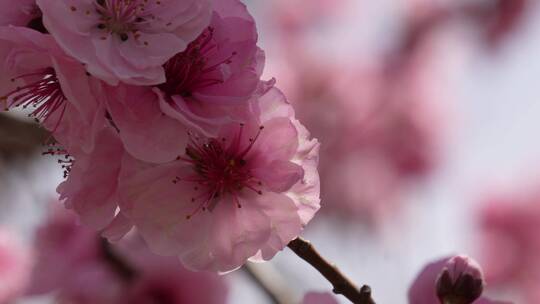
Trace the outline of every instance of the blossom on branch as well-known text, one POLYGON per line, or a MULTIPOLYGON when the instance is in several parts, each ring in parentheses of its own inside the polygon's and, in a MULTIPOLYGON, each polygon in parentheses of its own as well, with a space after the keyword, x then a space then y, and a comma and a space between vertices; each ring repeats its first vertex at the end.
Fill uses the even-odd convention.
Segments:
POLYGON ((165 255, 178 255, 186 266, 193 269, 225 272, 238 268, 250 258, 257 260, 268 260, 297 236, 319 207, 319 183, 316 169, 318 146, 317 140, 310 140, 307 130, 294 119, 292 108, 276 88, 260 98, 259 103, 263 114, 244 124, 231 123, 223 126, 217 137, 209 138, 195 132, 189 133, 190 141, 176 161, 159 165, 144 163, 128 156, 124 159, 120 181, 120 211, 132 220, 152 250, 165 255))

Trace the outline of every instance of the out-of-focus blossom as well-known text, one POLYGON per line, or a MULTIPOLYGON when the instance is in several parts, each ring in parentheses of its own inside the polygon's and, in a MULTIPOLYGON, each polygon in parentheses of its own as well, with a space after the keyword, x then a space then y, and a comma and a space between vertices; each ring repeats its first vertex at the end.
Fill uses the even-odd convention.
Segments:
MULTIPOLYGON (((306 40, 302 25, 292 27, 298 30, 291 40, 290 33, 279 25, 280 14, 287 14, 287 5, 273 4, 272 16, 273 34, 280 48, 269 59, 266 75, 278 77, 277 82, 294 105, 297 116, 322 143, 320 168, 322 188, 322 200, 327 206, 324 210, 361 219, 365 222, 376 224, 386 216, 399 209, 399 199, 411 184, 428 175, 434 169, 438 156, 438 140, 443 124, 438 114, 442 96, 446 98, 446 93, 438 88, 436 66, 437 55, 428 31, 421 31, 412 38, 414 46, 398 46, 381 59, 356 57, 340 61, 331 55, 323 56, 306 40)), ((299 16, 303 16, 315 23, 323 19, 310 17, 311 6, 326 14, 327 6, 321 5, 317 8, 316 2, 306 4, 307 10, 294 10, 299 16)), ((338 1, 332 11, 346 5, 347 1, 338 1)), ((404 36, 414 35, 405 31, 404 36)), ((323 20, 319 27, 326 26, 323 20)))
POLYGON ((481 268, 478 263, 468 257, 460 255, 441 259, 429 264, 423 268, 409 289, 408 298, 410 304, 436 304, 440 303, 477 304, 503 304, 506 302, 493 301, 481 296, 485 283, 481 268))
POLYGON ((538 283, 540 279, 540 262, 538 258, 540 254, 540 237, 538 233, 538 223, 540 223, 540 195, 537 190, 529 194, 526 190, 522 194, 514 196, 503 196, 489 200, 481 214, 482 243, 483 261, 487 278, 494 287, 509 287, 521 293, 527 303, 533 304, 540 302, 540 292, 538 292, 538 283))
POLYGON ((308 292, 304 297, 302 304, 338 304, 337 300, 335 298, 332 294, 328 293, 327 293, 308 292))
POLYGON ((134 272, 128 280, 124 274, 120 273, 108 253, 104 252, 103 242, 94 231, 85 228, 77 223, 75 215, 67 211, 55 208, 45 223, 38 231, 36 239, 37 263, 33 273, 33 283, 28 291, 28 295, 39 295, 53 292, 56 303, 84 304, 165 303, 177 304, 193 303, 223 304, 226 300, 227 289, 221 277, 208 273, 193 273, 185 270, 177 259, 159 257, 150 253, 136 236, 124 241, 117 247, 112 248, 117 259, 122 259, 122 263, 134 268, 134 272))
POLYGON ((142 240, 138 236, 133 236, 128 242, 121 243, 117 249, 132 265, 136 265, 139 276, 119 304, 124 303, 142 304, 155 303, 169 303, 173 304, 194 303, 223 304, 227 303, 227 287, 223 278, 218 275, 206 272, 192 272, 185 269, 176 257, 160 257, 155 255, 150 252, 142 240))
POLYGON ((317 170, 318 144, 316 140, 311 140, 307 131, 293 116, 293 110, 279 90, 273 89, 259 99, 262 115, 245 124, 229 124, 222 127, 217 137, 208 138, 196 132, 190 133, 190 143, 186 146, 185 153, 174 162, 161 165, 146 164, 129 157, 124 160, 120 181, 121 212, 133 221, 148 244, 155 252, 165 255, 178 255, 187 267, 225 272, 240 267, 249 258, 268 260, 297 236, 319 207, 319 184, 317 170))
POLYGON ((506 39, 523 23, 528 10, 535 5, 535 1, 525 0, 494 0, 472 1, 437 1, 415 0, 406 0, 409 17, 408 41, 404 46, 414 46, 416 42, 421 41, 421 37, 430 32, 439 28, 443 25, 462 23, 466 20, 471 25, 477 28, 481 37, 479 41, 485 43, 486 46, 492 49, 496 49, 506 39))
POLYGON ((16 234, 7 229, 0 227, 0 303, 11 303, 23 293, 29 282, 32 263, 32 255, 29 249, 23 245, 20 239, 18 239, 16 234))
POLYGON ((17 107, 32 109, 30 116, 40 121, 66 149, 81 149, 89 152, 93 147, 96 134, 105 124, 105 114, 101 86, 98 80, 86 75, 84 69, 80 64, 64 54, 50 35, 46 35, 24 27, 0 27, 0 56, 3 62, 0 78, 0 103, 7 109, 17 107))
MULTIPOLYGON (((35 238, 36 263, 33 270, 32 279, 32 283, 28 290, 28 294, 43 294, 68 285, 72 281, 71 275, 79 273, 81 268, 88 268, 87 265, 93 265, 93 262, 100 256, 99 247, 99 239, 95 232, 90 229, 80 226, 76 221, 76 217, 71 211, 67 211, 58 206, 54 206, 44 224, 37 230, 35 238)), ((100 271, 95 268, 95 272, 100 271)))
POLYGON ((312 26, 316 25, 326 18, 334 15, 349 2, 346 0, 276 0, 271 3, 271 7, 270 9, 275 23, 283 34, 287 35, 296 34, 312 26))
MULTIPOLYGON (((294 105, 298 117, 322 143, 320 168, 323 200, 329 207, 325 210, 364 218, 368 221, 378 220, 396 207, 396 199, 409 183, 432 172, 437 156, 437 138, 440 122, 437 118, 436 97, 427 89, 430 85, 430 71, 414 60, 401 65, 398 70, 386 72, 383 65, 360 65, 352 66, 325 64, 307 55, 298 54, 290 59, 284 59, 290 69, 285 71, 273 65, 275 75, 287 75, 278 79, 278 84, 282 84, 294 105)), ((419 51, 418 57, 426 58, 427 53, 419 51)))
POLYGON ((15 2, 11 0, 0 0, 0 25, 29 26, 33 20, 39 19, 41 15, 40 11, 36 4, 36 0, 20 0, 15 2))
POLYGON ((161 83, 165 81, 165 74, 162 65, 177 53, 183 51, 208 25, 211 14, 211 0, 169 0, 155 1, 137 0, 133 1, 113 0, 96 1, 82 0, 71 1, 63 0, 58 1, 36 0, 43 14, 43 23, 67 53, 84 63, 89 73, 112 84, 117 84, 119 80, 128 83, 144 85, 161 83))
POLYGON ((469 15, 476 23, 484 34, 486 43, 490 47, 497 47, 523 23, 528 9, 535 5, 535 1, 525 0, 493 0, 491 1, 481 1, 477 3, 472 2, 469 4, 465 4, 463 9, 465 13, 469 15))

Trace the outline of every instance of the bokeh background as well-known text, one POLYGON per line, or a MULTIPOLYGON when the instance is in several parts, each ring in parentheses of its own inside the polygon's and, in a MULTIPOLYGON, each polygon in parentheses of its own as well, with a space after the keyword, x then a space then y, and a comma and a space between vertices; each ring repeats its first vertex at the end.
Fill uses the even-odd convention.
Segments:
MULTIPOLYGON (((532 0, 271 0, 245 0, 258 23, 261 45, 267 56, 266 78, 274 77, 295 107, 299 118, 323 144, 321 152, 322 209, 302 236, 312 241, 322 254, 334 262, 358 284, 369 284, 378 303, 407 303, 407 289, 425 263, 456 253, 466 254, 478 260, 485 270, 488 283, 487 294, 525 304, 540 304, 540 233, 540 142, 537 137, 540 131, 540 4, 532 0)), ((14 232, 30 247, 35 231, 52 203, 57 205, 55 187, 64 177, 55 159, 40 155, 40 133, 27 125, 15 125, 11 118, 24 121, 23 113, 11 113, 0 121, 0 142, 3 159, 0 163, 0 225, 14 232)), ((298 301, 306 291, 325 291, 331 288, 315 270, 286 250, 269 263, 256 267, 281 283, 285 291, 298 301)), ((225 275, 230 284, 229 303, 271 303, 243 271, 225 275)), ((20 303, 50 303, 49 297, 21 299, 20 303)))

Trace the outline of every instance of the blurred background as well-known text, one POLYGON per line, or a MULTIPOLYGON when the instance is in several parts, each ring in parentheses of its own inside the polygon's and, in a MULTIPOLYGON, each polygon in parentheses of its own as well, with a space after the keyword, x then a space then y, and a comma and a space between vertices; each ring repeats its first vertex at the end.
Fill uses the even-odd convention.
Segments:
MULTIPOLYGON (((303 235, 357 283, 371 285, 377 303, 407 303, 407 289, 422 267, 428 262, 454 254, 467 254, 480 262, 486 274, 488 295, 517 303, 540 304, 540 154, 540 84, 540 5, 534 0, 244 0, 258 23, 261 47, 266 51, 266 78, 273 77, 295 107, 299 118, 322 143, 320 166, 322 185, 322 208, 303 235)), ((36 227, 41 226, 53 204, 58 205, 54 187, 63 180, 62 171, 54 158, 41 155, 43 139, 47 136, 16 112, 0 116, 0 227, 14 236, 32 253, 36 227)), ((281 283, 282 290, 298 302, 306 291, 330 291, 330 286, 317 272, 286 249, 270 262, 257 266, 257 270, 281 283)), ((243 271, 226 275, 229 303, 272 303, 243 271)), ((15 303, 52 303, 50 296, 24 298, 15 303)))

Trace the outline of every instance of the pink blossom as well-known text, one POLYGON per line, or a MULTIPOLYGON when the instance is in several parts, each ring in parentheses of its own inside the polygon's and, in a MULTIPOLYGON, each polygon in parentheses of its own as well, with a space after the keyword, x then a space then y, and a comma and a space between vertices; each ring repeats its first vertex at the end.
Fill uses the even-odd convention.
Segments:
MULTIPOLYGON (((97 230, 103 229, 112 223, 118 206, 117 199, 118 176, 124 151, 122 144, 114 130, 107 128, 100 132, 96 140, 95 148, 89 154, 79 150, 72 150, 64 158, 67 179, 57 189, 61 200, 65 200, 66 207, 74 210, 80 217, 83 223, 97 230)), ((121 213, 117 217, 122 217, 121 213)))
POLYGON ((302 304, 338 304, 337 300, 335 298, 332 294, 328 293, 327 293, 308 292, 304 297, 302 304))
POLYGON ((294 119, 292 108, 277 89, 273 89, 260 98, 261 116, 245 124, 227 124, 222 127, 217 137, 208 138, 196 132, 190 133, 190 141, 185 148, 186 153, 173 162, 160 165, 145 164, 127 156, 123 162, 120 183, 120 209, 133 222, 153 251, 165 255, 178 255, 184 264, 191 269, 202 269, 225 272, 237 268, 252 257, 257 260, 267 260, 271 258, 299 233, 319 208, 319 187, 317 170, 318 142, 310 139, 307 130, 294 119))
POLYGON ((4 228, 0 228, 0 303, 10 303, 23 293, 29 281, 32 262, 32 258, 30 250, 23 245, 20 239, 18 239, 16 234, 4 228))
POLYGON ((287 35, 291 35, 310 28, 317 24, 317 22, 321 23, 330 17, 337 15, 349 2, 348 0, 275 0, 270 5, 271 15, 282 34, 287 35))
POLYGON ((482 210, 480 221, 482 232, 481 247, 483 255, 482 261, 485 266, 486 277, 492 282, 494 288, 507 287, 517 291, 524 297, 525 303, 538 303, 540 296, 538 289, 538 282, 540 278, 540 262, 538 258, 540 251, 540 238, 538 234, 538 224, 540 220, 540 196, 538 191, 522 190, 516 195, 499 196, 487 201, 486 207, 482 210))
POLYGON ((208 273, 193 273, 184 269, 176 258, 165 258, 153 255, 148 250, 136 236, 125 239, 117 246, 110 249, 125 263, 135 271, 129 280, 115 266, 104 253, 100 237, 94 231, 77 224, 75 213, 54 207, 48 218, 38 231, 35 244, 38 254, 38 262, 34 270, 33 283, 28 291, 28 295, 55 294, 55 303, 66 304, 81 304, 168 303, 173 304, 192 303, 225 304, 227 289, 221 277, 208 273))
POLYGON ((399 197, 411 184, 426 176, 435 168, 440 121, 437 117, 438 109, 431 102, 439 99, 428 88, 432 87, 429 77, 433 77, 433 72, 417 62, 400 70, 387 74, 381 64, 339 65, 324 62, 301 52, 293 52, 290 58, 285 58, 276 74, 281 75, 278 81, 286 87, 286 94, 294 104, 297 116, 322 143, 320 170, 322 186, 325 190, 322 195, 327 205, 326 211, 364 219, 368 223, 376 224, 399 207, 399 197), (282 70, 283 65, 289 69, 282 70))
POLYGON ((93 147, 95 135, 105 122, 104 104, 101 99, 102 91, 99 81, 86 75, 80 64, 64 54, 50 35, 45 35, 30 29, 19 27, 0 27, 0 54, 3 61, 0 79, 0 102, 7 108, 19 107, 32 109, 30 116, 38 120, 49 130, 53 132, 55 137, 66 149, 79 148, 89 152, 93 147))
POLYGON ((93 230, 84 227, 77 223, 75 214, 58 206, 54 205, 45 221, 39 228, 36 233, 34 245, 37 253, 36 259, 36 263, 33 270, 32 281, 28 290, 28 294, 43 294, 59 288, 66 285, 71 281, 70 274, 78 272, 80 267, 88 264, 92 264, 99 256, 99 238, 93 230))
POLYGON ((162 257, 152 254, 142 240, 138 237, 133 236, 132 238, 120 244, 117 248, 119 253, 124 255, 128 262, 137 267, 138 273, 138 278, 123 297, 123 302, 118 303, 142 304, 155 303, 166 303, 177 304, 190 303, 223 304, 227 303, 227 286, 221 276, 206 272, 192 272, 185 269, 177 258, 173 257, 162 257))
POLYGON ((258 111, 254 99, 272 86, 273 82, 261 82, 260 77, 264 63, 264 54, 257 46, 257 34, 254 21, 243 4, 237 0, 217 1, 214 6, 215 11, 210 26, 194 41, 189 44, 186 50, 177 54, 164 65, 168 81, 153 88, 124 85, 108 88, 108 110, 115 124, 120 131, 120 136, 128 152, 135 157, 144 161, 160 163, 173 160, 186 144, 188 139, 185 128, 196 129, 207 135, 214 135, 220 125, 232 122, 244 122, 258 111))
POLYGON ((185 146, 187 142, 187 128, 185 122, 170 117, 165 115, 160 107, 158 95, 149 87, 141 87, 125 85, 120 84, 118 87, 107 87, 107 108, 115 125, 119 131, 119 137, 122 141, 127 152, 128 152, 136 158, 144 161, 160 163, 167 162, 175 159, 178 154, 185 146))
POLYGON ((466 256, 453 256, 455 257, 444 258, 431 263, 424 267, 410 287, 408 295, 409 303, 414 304, 462 303, 463 304, 503 304, 506 302, 493 301, 481 296, 485 283, 481 268, 478 263, 466 256))
POLYGON ((134 1, 112 0, 93 1, 89 0, 64 0, 58 1, 36 0, 43 13, 43 23, 67 53, 84 63, 89 73, 114 85, 119 81, 141 85, 157 84, 165 81, 165 75, 162 65, 175 54, 184 50, 191 41, 197 37, 208 24, 211 13, 211 0, 173 0, 151 1, 138 0, 134 1))
POLYGON ((251 113, 249 101, 255 94, 259 95, 263 93, 273 85, 273 81, 265 83, 260 81, 265 61, 264 52, 257 47, 257 33, 255 22, 247 10, 244 4, 237 0, 215 1, 214 13, 209 27, 182 52, 177 54, 164 65, 167 78, 166 82, 157 86, 157 91, 160 98, 162 110, 170 116, 186 122, 193 127, 198 127, 211 134, 216 125, 231 122, 244 122, 251 113))
POLYGON ((10 0, 0 0, 0 25, 3 26, 7 25, 22 26, 26 26, 30 23, 35 19, 40 17, 40 12, 36 4, 36 0, 20 0, 15 2, 10 0))
POLYGON ((483 3, 472 3, 464 6, 463 11, 469 14, 472 20, 476 22, 482 31, 486 43, 488 47, 496 48, 522 25, 528 10, 534 7, 536 1, 524 0, 501 0, 483 3))

